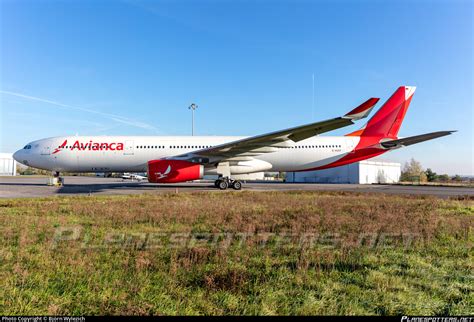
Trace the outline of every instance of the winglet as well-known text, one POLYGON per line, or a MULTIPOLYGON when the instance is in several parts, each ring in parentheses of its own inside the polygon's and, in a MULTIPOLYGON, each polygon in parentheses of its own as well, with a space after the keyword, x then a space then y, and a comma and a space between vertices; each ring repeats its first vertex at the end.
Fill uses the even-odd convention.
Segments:
POLYGON ((367 117, 370 113, 373 108, 377 103, 379 100, 379 98, 371 98, 366 101, 348 113, 343 116, 343 118, 354 120, 358 120, 367 117))

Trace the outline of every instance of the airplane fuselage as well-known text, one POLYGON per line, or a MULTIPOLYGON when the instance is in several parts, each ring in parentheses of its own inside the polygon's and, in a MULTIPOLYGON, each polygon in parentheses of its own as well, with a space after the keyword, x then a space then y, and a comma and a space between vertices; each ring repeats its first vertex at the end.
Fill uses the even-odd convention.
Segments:
MULTIPOLYGON (((92 136, 70 136, 43 139, 29 143, 25 148, 15 153, 15 159, 27 165, 37 168, 54 171, 63 172, 146 172, 148 161, 176 156, 246 138, 234 136, 92 136)), ((361 138, 352 136, 316 136, 293 144, 287 147, 270 147, 268 152, 253 157, 247 161, 240 159, 234 162, 234 173, 248 173, 264 171, 303 171, 331 164, 352 152, 361 138)), ((216 168, 212 166, 205 166, 205 174, 214 174, 216 168)))

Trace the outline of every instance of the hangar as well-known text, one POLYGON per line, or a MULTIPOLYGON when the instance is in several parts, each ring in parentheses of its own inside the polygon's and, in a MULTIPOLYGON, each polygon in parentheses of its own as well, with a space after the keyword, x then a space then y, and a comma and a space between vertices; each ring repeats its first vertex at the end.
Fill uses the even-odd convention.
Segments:
POLYGON ((401 173, 401 164, 381 161, 369 161, 365 160, 339 167, 315 171, 295 172, 287 172, 286 178, 286 182, 302 183, 306 183, 310 182, 315 183, 339 183, 362 184, 385 183, 395 183, 399 181, 401 173))
POLYGON ((16 166, 17 164, 13 157, 11 153, 0 153, 0 176, 15 176, 16 174, 16 166))

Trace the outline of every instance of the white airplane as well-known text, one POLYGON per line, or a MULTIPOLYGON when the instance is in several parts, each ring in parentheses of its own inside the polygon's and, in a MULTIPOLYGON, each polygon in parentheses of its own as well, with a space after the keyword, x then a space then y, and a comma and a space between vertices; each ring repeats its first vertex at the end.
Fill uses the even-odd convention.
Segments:
POLYGON ((128 173, 124 173, 121 177, 122 179, 127 180, 136 180, 140 182, 140 181, 145 180, 148 178, 146 177, 141 175, 128 173))
POLYGON ((370 120, 359 130, 343 136, 333 137, 318 135, 340 128, 354 124, 354 121, 367 117, 379 99, 371 98, 343 116, 327 120, 251 137, 190 136, 70 136, 47 138, 29 143, 13 155, 16 161, 29 166, 52 171, 57 177, 61 171, 77 172, 148 172, 148 182, 157 183, 172 183, 190 181, 200 179, 206 174, 218 175, 219 179, 215 181, 215 186, 222 190, 232 187, 238 191, 242 186, 241 182, 232 178, 233 175, 269 171, 303 171, 325 169, 344 165, 377 156, 391 150, 451 134, 455 131, 443 131, 402 138, 397 136, 405 114, 414 94, 415 87, 401 86, 395 92, 370 120))

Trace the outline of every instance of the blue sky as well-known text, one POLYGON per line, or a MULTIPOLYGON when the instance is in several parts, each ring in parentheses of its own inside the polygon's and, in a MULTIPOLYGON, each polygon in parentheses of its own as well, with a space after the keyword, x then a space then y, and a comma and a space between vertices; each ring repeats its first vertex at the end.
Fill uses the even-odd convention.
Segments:
MULTIPOLYGON (((253 135, 341 115, 373 95, 386 100, 399 85, 415 85, 417 90, 400 132, 402 137, 440 130, 459 130, 456 134, 386 154, 382 159, 403 162, 413 157, 439 173, 473 174, 473 1, 178 1, 47 1, 1 0, 0 152, 13 152, 34 139, 60 135, 188 135, 191 130, 191 115, 187 107, 192 101, 199 105, 196 115, 196 135, 253 135), (312 112, 312 73, 315 77, 315 106, 312 112)), ((339 136, 361 127, 357 125, 330 133, 339 136)))

